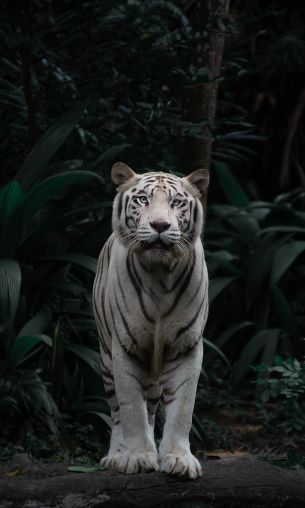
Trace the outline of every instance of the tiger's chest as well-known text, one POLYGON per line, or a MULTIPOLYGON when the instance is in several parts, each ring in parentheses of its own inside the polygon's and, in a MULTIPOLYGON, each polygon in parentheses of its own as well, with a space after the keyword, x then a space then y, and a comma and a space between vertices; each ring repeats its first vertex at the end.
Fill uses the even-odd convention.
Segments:
POLYGON ((169 351, 186 347, 198 339, 202 331, 207 311, 207 274, 204 260, 203 251, 199 251, 193 267, 185 265, 178 267, 176 273, 164 275, 162 271, 151 273, 139 270, 129 266, 127 261, 123 264, 117 265, 116 269, 111 272, 115 274, 108 286, 108 292, 109 304, 115 318, 116 333, 120 335, 121 340, 126 341, 126 346, 135 349, 140 352, 153 352, 157 346, 169 351))

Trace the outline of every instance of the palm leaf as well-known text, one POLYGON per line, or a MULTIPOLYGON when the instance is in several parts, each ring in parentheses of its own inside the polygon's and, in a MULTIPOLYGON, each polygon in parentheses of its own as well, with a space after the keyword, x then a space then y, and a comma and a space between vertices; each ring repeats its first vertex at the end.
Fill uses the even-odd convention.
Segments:
POLYGON ((23 224, 23 206, 24 200, 23 193, 20 186, 17 182, 13 181, 0 191, 0 225, 1 223, 0 232, 0 258, 13 258, 17 248, 18 248, 21 236, 23 224))
POLYGON ((24 190, 29 189, 32 184, 37 180, 42 172, 50 161, 53 156, 70 134, 77 123, 80 119, 87 105, 87 101, 77 105, 70 111, 61 117, 53 126, 48 129, 32 150, 25 160, 17 174, 16 179, 24 190))
POLYGON ((15 368, 27 359, 29 358, 29 353, 38 345, 42 343, 46 344, 51 347, 52 341, 49 336, 43 335, 39 335, 35 336, 21 336, 17 338, 12 347, 9 353, 8 362, 11 368, 15 368))
POLYGON ((8 321, 12 323, 14 321, 19 299, 21 282, 21 272, 19 264, 15 261, 11 260, 0 260, 0 324, 8 321))
POLYGON ((238 207, 244 207, 250 205, 249 199, 236 179, 225 164, 218 161, 214 161, 213 164, 219 183, 230 202, 234 205, 238 207))
POLYGON ((78 170, 80 171, 75 171, 65 172, 48 178, 32 186, 30 190, 25 193, 25 201, 24 214, 25 222, 29 220, 45 203, 54 197, 59 195, 74 185, 77 184, 83 183, 92 179, 98 179, 102 185, 104 181, 97 173, 91 172, 78 170))
POLYGON ((271 277, 270 281, 272 286, 275 286, 280 279, 291 266, 295 260, 299 255, 305 251, 305 242, 299 241, 295 241, 287 244, 281 247, 277 252, 274 257, 272 268, 271 277))

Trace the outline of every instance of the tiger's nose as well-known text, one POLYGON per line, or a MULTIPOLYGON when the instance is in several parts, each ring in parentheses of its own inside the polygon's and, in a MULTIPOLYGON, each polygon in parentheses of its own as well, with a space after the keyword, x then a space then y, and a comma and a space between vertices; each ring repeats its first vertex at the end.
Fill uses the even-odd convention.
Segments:
POLYGON ((163 221, 152 221, 154 222, 150 222, 150 226, 157 232, 160 234, 166 230, 170 227, 170 223, 163 221))

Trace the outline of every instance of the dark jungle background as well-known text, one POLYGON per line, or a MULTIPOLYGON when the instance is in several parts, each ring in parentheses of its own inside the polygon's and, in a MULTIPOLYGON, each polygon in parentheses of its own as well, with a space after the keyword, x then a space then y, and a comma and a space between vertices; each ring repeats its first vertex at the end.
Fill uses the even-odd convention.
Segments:
POLYGON ((139 172, 155 168, 182 175, 198 168, 201 162, 210 167, 211 185, 209 193, 204 244, 210 276, 210 315, 204 335, 205 355, 196 404, 192 437, 194 450, 212 455, 253 453, 285 465, 305 464, 305 370, 304 359, 305 287, 305 4, 301 1, 230 0, 209 0, 204 7, 200 0, 140 1, 2 0, 0 10, 1 55, 0 294, 0 424, 1 460, 20 449, 44 458, 98 461, 108 445, 110 420, 100 376, 97 335, 91 309, 91 293, 97 257, 111 230, 111 210, 115 189, 110 180, 111 165, 121 159, 139 172))

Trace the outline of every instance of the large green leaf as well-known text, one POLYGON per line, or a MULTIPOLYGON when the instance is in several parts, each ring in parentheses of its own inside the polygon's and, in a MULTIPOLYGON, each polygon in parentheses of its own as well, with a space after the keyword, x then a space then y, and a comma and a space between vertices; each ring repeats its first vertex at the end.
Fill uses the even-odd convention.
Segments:
POLYGON ((57 222, 61 222, 67 210, 71 211, 71 204, 74 199, 75 195, 72 188, 53 208, 51 213, 39 216, 39 220, 33 220, 28 223, 30 227, 24 228, 23 237, 23 243, 31 236, 30 244, 31 250, 34 251, 38 248, 41 242, 41 236, 46 237, 49 231, 57 222))
POLYGON ((244 191, 236 179, 228 168, 227 165, 218 161, 214 161, 213 164, 219 183, 230 202, 234 205, 238 207, 244 207, 249 205, 250 203, 248 198, 244 191))
POLYGON ((229 368, 231 368, 230 364, 227 358, 221 350, 213 343, 207 339, 205 338, 203 338, 203 344, 206 346, 215 353, 226 363, 229 368))
POLYGON ((19 245, 23 223, 23 210, 24 198, 22 190, 20 186, 16 181, 13 181, 0 190, 0 258, 13 258, 19 245))
POLYGON ((17 338, 19 338, 23 336, 27 336, 40 334, 44 332, 49 325, 51 321, 52 317, 52 312, 47 309, 39 312, 24 325, 19 332, 17 338))
POLYGON ((277 312, 279 318, 282 323, 284 328, 288 330, 292 335, 298 335, 298 324, 296 318, 288 301, 285 295, 281 290, 281 289, 275 286, 272 291, 273 300, 275 308, 277 312))
POLYGON ((233 388, 235 389, 241 381, 249 372, 249 368, 257 358, 260 353, 263 352, 262 358, 266 361, 270 361, 271 355, 275 353, 276 348, 279 336, 279 329, 265 329, 254 335, 247 343, 243 350, 235 367, 234 368, 232 382, 233 388))
POLYGON ((25 204, 24 215, 25 221, 29 220, 46 202, 65 191, 75 184, 79 184, 90 180, 94 178, 99 180, 102 185, 104 181, 97 173, 86 171, 77 170, 77 171, 64 172, 54 176, 52 176, 32 186, 25 194, 25 204))
POLYGON ((253 215, 242 210, 240 212, 232 217, 228 217, 227 220, 233 227, 240 236, 250 243, 255 243, 257 236, 260 232, 260 229, 257 221, 253 215))
POLYGON ((278 343, 280 336, 280 330, 278 329, 271 329, 273 330, 268 330, 268 332, 264 347, 260 361, 261 364, 269 366, 273 364, 275 355, 277 349, 278 343))
POLYGON ((9 354, 8 361, 11 368, 15 368, 19 365, 29 357, 29 353, 38 345, 42 343, 51 346, 53 341, 48 336, 44 335, 37 335, 35 336, 21 336, 17 338, 12 347, 9 354))
POLYGON ((272 266, 271 279, 271 284, 272 286, 276 285, 279 280, 291 266, 295 260, 301 253, 305 251, 305 242, 299 241, 295 241, 287 244, 281 247, 275 255, 272 266))
POLYGON ((248 268, 246 294, 246 300, 248 307, 255 300, 259 291, 268 277, 269 277, 274 257, 279 247, 285 243, 286 238, 280 238, 275 241, 274 235, 270 234, 261 239, 257 245, 256 248, 248 262, 248 268))
POLYGON ((15 261, 11 260, 0 260, 0 323, 9 322, 12 324, 14 320, 18 304, 20 292, 21 280, 21 272, 19 264, 15 261))
POLYGON ((87 410, 82 413, 84 414, 89 414, 97 416, 100 419, 107 425, 110 430, 112 428, 112 424, 111 419, 107 414, 97 411, 91 410, 87 410))
POLYGON ((100 360, 100 354, 95 351, 87 347, 80 344, 65 343, 65 349, 71 352, 78 357, 84 362, 97 374, 101 377, 100 360))
POLYGON ((218 336, 215 342, 217 346, 221 348, 232 338, 235 333, 242 329, 252 327, 254 326, 254 323, 250 321, 243 321, 241 322, 235 323, 224 331, 221 335, 218 336))
POLYGON ((238 276, 242 275, 241 269, 232 262, 239 260, 238 256, 234 255, 227 251, 223 250, 215 251, 211 252, 205 249, 205 253, 208 269, 210 272, 214 273, 216 269, 223 268, 234 274, 238 276))
POLYGON ((284 226, 274 226, 263 229, 260 232, 260 234, 263 234, 271 232, 286 233, 303 233, 301 234, 305 235, 305 228, 301 227, 293 226, 288 226, 282 225, 284 226))
POLYGON ((26 158, 16 176, 17 181, 18 181, 23 189, 26 190, 30 187, 32 183, 36 181, 55 153, 64 142, 80 119, 87 105, 87 101, 77 105, 70 111, 61 117, 53 126, 48 129, 26 158))
POLYGON ((214 301, 219 294, 237 278, 235 277, 216 277, 218 278, 211 279, 209 285, 209 300, 210 304, 214 301))

